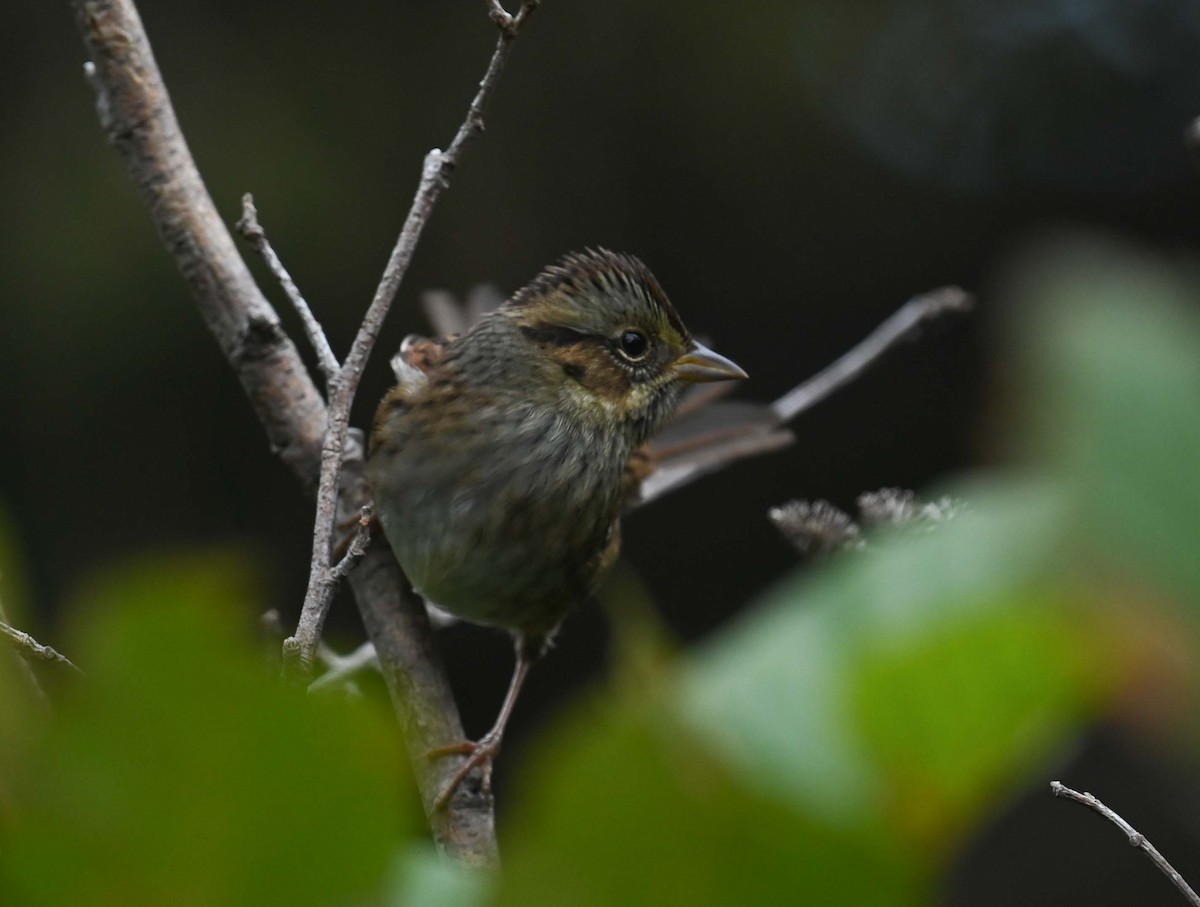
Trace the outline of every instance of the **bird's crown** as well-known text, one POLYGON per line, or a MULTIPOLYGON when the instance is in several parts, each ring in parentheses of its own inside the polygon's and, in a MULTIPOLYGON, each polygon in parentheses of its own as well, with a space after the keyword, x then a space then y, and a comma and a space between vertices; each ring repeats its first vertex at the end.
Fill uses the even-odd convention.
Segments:
POLYGON ((596 248, 566 255, 556 263, 545 268, 528 284, 516 293, 505 305, 517 320, 530 326, 556 324, 583 333, 606 335, 626 325, 650 328, 669 342, 684 344, 690 340, 690 334, 657 280, 644 263, 632 255, 596 248))

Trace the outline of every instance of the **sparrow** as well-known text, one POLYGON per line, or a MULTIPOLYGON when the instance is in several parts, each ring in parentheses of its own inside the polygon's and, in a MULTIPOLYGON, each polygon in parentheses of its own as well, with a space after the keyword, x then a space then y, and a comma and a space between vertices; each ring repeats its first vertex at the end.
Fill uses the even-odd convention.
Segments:
POLYGON ((468 757, 435 801, 434 809, 444 805, 468 773, 497 756, 506 726, 531 665, 540 658, 569 610, 590 596, 620 550, 620 513, 634 500, 647 468, 641 446, 670 419, 688 385, 748 377, 739 366, 695 341, 649 268, 632 255, 597 249, 567 255, 458 336, 439 340, 408 338, 393 365, 401 381, 381 401, 373 423, 367 473, 382 531, 413 588, 438 608, 460 619, 509 631, 516 642, 516 664, 495 725, 481 738, 434 751, 432 757, 463 753, 468 757))

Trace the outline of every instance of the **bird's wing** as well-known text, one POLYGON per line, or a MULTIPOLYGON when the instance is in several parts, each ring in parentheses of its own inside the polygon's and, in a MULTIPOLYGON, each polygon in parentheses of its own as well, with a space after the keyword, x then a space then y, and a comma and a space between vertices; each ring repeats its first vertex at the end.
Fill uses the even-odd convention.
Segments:
POLYGON ((622 506, 624 510, 632 509, 642 502, 643 494, 652 499, 656 483, 673 484, 678 475, 712 471, 732 461, 786 447, 795 439, 792 432, 785 427, 769 405, 749 402, 720 400, 726 393, 710 391, 722 385, 701 386, 685 397, 672 421, 634 453, 626 465, 622 485, 622 506))
POLYGON ((399 386, 414 390, 425 382, 427 374, 442 361, 447 346, 455 337, 429 338, 416 335, 408 335, 403 341, 397 354, 389 361, 399 386))

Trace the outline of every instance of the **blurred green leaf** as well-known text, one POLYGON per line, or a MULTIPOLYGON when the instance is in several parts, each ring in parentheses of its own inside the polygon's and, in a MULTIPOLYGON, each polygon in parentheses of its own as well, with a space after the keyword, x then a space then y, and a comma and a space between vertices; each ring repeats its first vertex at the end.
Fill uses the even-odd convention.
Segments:
POLYGON ((393 876, 389 884, 388 907, 479 907, 486 903, 496 877, 490 871, 457 863, 452 859, 437 852, 429 841, 411 845, 395 863, 393 876))
POLYGON ((43 703, 38 702, 36 691, 30 686, 30 676, 18 661, 19 657, 0 640, 0 842, 4 839, 5 831, 15 819, 15 804, 18 789, 14 782, 17 769, 23 762, 43 732, 47 713, 43 703))
POLYGON ((403 761, 388 723, 365 709, 284 692, 240 629, 251 623, 253 594, 248 584, 253 572, 227 556, 163 558, 102 579, 86 597, 93 604, 71 648, 89 674, 60 709, 52 730, 24 764, 15 799, 15 818, 0 848, 0 886, 5 904, 174 905, 363 904, 379 896, 389 859, 406 828, 404 799, 396 783, 403 761))
POLYGON ((517 905, 708 905, 806 903, 829 905, 898 905, 915 903, 920 880, 889 842, 877 835, 838 829, 789 809, 784 800, 759 792, 707 753, 703 740, 694 737, 663 708, 627 708, 617 713, 582 713, 525 773, 525 800, 505 833, 510 836, 498 903, 517 905))
POLYGON ((1120 248, 1101 245, 1070 249, 1035 268, 1024 289, 1028 394, 1035 403, 1034 430, 1039 455, 1049 460, 1057 478, 1070 493, 1077 512, 1075 523, 1112 568, 1131 567, 1200 605, 1200 482, 1195 481, 1200 457, 1200 321, 1195 314, 1200 298, 1194 278, 1120 248))
POLYGON ((942 838, 995 795, 1000 786, 1074 730, 1097 686, 1091 654, 1100 642, 1074 630, 1076 619, 1061 596, 1031 596, 1027 591, 1051 576, 1061 532, 1056 496, 1047 485, 1016 485, 967 492, 971 511, 934 531, 906 532, 877 539, 870 551, 843 558, 817 575, 786 583, 741 625, 702 652, 678 689, 682 713, 749 781, 790 800, 798 809, 846 825, 867 825, 889 814, 902 835, 942 838), (1076 635, 1064 658, 1061 640, 1076 635))
POLYGON ((847 556, 807 577, 787 583, 670 677, 656 702, 643 693, 563 729, 526 775, 526 802, 517 814, 501 903, 740 903, 901 904, 921 902, 942 853, 961 833, 1075 733, 1102 690, 1103 634, 1079 627, 1079 615, 1053 582, 1063 531, 1059 498, 1048 485, 1013 482, 969 492, 970 512, 935 530, 877 536, 869 552, 847 556))
POLYGON ((1031 779, 1033 770, 1046 765, 1080 726, 1092 693, 1100 689, 1099 639, 1077 629, 1078 620, 1065 612, 1060 603, 1037 598, 997 601, 990 611, 969 613, 921 639, 894 643, 884 638, 864 653, 855 681, 855 703, 863 744, 885 781, 884 807, 901 836, 920 848, 946 849, 994 806, 998 797, 1031 779))

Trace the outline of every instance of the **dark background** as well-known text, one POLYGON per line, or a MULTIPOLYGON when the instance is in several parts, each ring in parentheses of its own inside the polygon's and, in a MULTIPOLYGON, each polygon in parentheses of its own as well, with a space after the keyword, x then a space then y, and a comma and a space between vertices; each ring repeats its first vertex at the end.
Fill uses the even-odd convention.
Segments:
MULTIPOLYGON (((486 117, 488 132, 471 147, 428 228, 361 391, 355 421, 362 426, 388 383, 385 355, 421 323, 419 291, 494 282, 508 293, 561 253, 593 244, 636 253, 651 266, 691 326, 752 373, 740 396, 768 401, 835 358, 913 294, 952 282, 979 292, 982 310, 910 345, 795 425, 799 441, 787 451, 740 464, 640 512, 626 524, 625 560, 681 640, 702 638, 797 564, 764 517, 768 507, 796 496, 850 505, 858 493, 888 485, 924 489, 1003 456, 993 397, 1008 373, 996 330, 1005 306, 993 291, 1018 250, 1062 229, 1115 234, 1175 256, 1200 246, 1200 184, 1181 135, 1200 107, 1200 13, 1191 2, 868 2, 547 0, 516 50, 486 117)), ((0 426, 0 509, 19 544, 35 623, 48 637, 90 575, 133 554, 205 545, 248 551, 263 572, 264 602, 294 619, 307 577, 311 508, 275 458, 97 124, 79 42, 65 4, 15 0, 18 45, 0 63, 0 426)), ((475 0, 339 3, 142 0, 141 10, 185 132, 220 211, 235 221, 242 191, 253 191, 268 232, 341 354, 353 336, 410 202, 425 151, 449 142, 490 53, 495 33, 475 0)), ((1112 831, 1035 791, 983 835, 951 875, 952 903, 1175 903, 1176 894, 1112 831)), ((1064 779, 1102 789, 1172 859, 1200 846, 1195 811, 1170 789, 1171 761, 1102 728, 1063 769, 1064 779)), ((608 625, 594 606, 571 617, 517 712, 508 758, 519 759, 522 739, 602 672, 608 625)), ((470 731, 489 724, 511 663, 503 638, 461 627, 448 632, 446 651, 470 731)), ((349 602, 341 602, 330 629, 348 647, 359 632, 349 602)), ((260 281, 300 339, 275 285, 260 281)))

